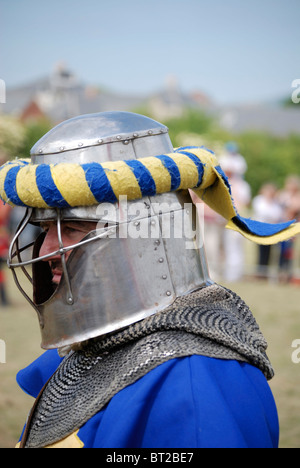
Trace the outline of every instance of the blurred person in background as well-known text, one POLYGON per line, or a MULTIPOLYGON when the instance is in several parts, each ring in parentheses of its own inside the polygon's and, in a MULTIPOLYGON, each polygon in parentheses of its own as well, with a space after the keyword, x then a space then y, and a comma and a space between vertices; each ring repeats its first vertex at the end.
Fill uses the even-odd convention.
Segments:
MULTIPOLYGON (((283 211, 283 220, 292 219, 300 220, 300 176, 292 175, 286 179, 284 188, 279 195, 279 201, 283 211)), ((279 263, 281 274, 281 279, 285 281, 290 281, 293 276, 293 266, 295 259, 295 239, 291 239, 281 243, 280 259, 279 263)))
MULTIPOLYGON (((247 170, 247 164, 244 158, 239 152, 238 146, 233 142, 226 143, 226 153, 220 156, 219 160, 220 164, 228 179, 231 187, 232 196, 235 201, 235 205, 238 211, 241 215, 245 215, 251 202, 251 189, 249 184, 245 181, 244 177, 247 170)), ((224 262, 224 280, 231 282, 235 282, 243 279, 245 264, 245 239, 229 229, 224 229, 223 234, 224 262)))
POLYGON ((10 239, 9 223, 10 221, 11 208, 8 204, 4 204, 1 200, 0 203, 0 298, 2 306, 6 306, 10 304, 9 303, 6 287, 6 278, 4 269, 6 265, 7 258, 10 239))
POLYGON ((208 264, 211 277, 214 281, 221 281, 224 276, 224 231, 226 224, 225 219, 204 203, 200 202, 203 206, 204 222, 204 239, 208 264))
POLYGON ((220 164, 223 169, 226 167, 231 169, 231 173, 237 177, 244 178, 245 174, 247 170, 247 163, 244 157, 240 154, 238 146, 236 142, 227 142, 224 147, 224 152, 220 155, 219 160, 220 164))
MULTIPOLYGON (((277 223, 283 220, 283 210, 278 199, 278 189, 276 185, 272 183, 267 183, 262 186, 258 195, 254 198, 252 203, 254 218, 262 222, 277 223)), ((259 276, 264 277, 268 276, 272 250, 274 246, 268 245, 258 245, 258 270, 259 276)))
MULTIPOLYGON (((212 279, 217 281, 224 279, 229 282, 235 282, 241 280, 244 274, 245 257, 244 253, 245 239, 232 230, 224 229, 227 221, 205 204, 204 205, 204 222, 205 243, 208 262, 212 279)), ((239 152, 238 145, 234 142, 228 142, 225 146, 224 151, 218 158, 221 167, 228 179, 237 210, 244 215, 251 201, 251 190, 249 184, 243 179, 247 169, 247 164, 244 157, 239 152)))

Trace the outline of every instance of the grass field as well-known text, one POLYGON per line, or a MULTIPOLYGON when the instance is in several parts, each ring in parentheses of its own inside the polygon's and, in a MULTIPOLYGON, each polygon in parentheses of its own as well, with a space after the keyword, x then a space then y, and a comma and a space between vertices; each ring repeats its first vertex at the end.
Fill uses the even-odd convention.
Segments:
MULTIPOLYGON (((291 346, 293 341, 300 338, 300 287, 250 281, 228 286, 237 292, 250 306, 263 332, 269 343, 268 353, 276 373, 275 377, 270 383, 278 408, 281 429, 280 448, 300 448, 300 364, 293 363, 291 357, 294 350, 291 346)), ((9 448, 15 446, 33 401, 31 397, 25 395, 16 384, 15 377, 18 370, 24 367, 41 354, 39 328, 35 313, 22 297, 13 284, 9 273, 9 294, 12 304, 9 308, 0 307, 0 338, 6 342, 6 363, 0 365, 0 448, 9 448)))

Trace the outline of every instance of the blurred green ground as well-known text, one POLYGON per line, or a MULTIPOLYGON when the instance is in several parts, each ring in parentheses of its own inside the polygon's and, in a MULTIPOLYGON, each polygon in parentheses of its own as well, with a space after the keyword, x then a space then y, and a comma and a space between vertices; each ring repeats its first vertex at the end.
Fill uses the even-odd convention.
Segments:
MULTIPOLYGON (((280 448, 300 448, 300 365, 292 362, 291 355, 294 350, 291 346, 293 340, 300 339, 300 319, 299 315, 300 293, 300 286, 292 285, 284 285, 268 282, 259 282, 251 280, 227 286, 236 291, 250 306, 263 332, 269 343, 268 353, 276 372, 276 376, 270 383, 278 408, 281 430, 280 448)), ((9 448, 15 446, 33 401, 31 397, 24 395, 17 385, 15 379, 16 372, 27 365, 43 352, 39 347, 40 339, 39 328, 35 313, 18 292, 12 281, 10 273, 8 273, 9 285, 9 295, 13 306, 6 308, 0 307, 0 338, 6 342, 6 364, 0 364, 0 448, 9 448)))

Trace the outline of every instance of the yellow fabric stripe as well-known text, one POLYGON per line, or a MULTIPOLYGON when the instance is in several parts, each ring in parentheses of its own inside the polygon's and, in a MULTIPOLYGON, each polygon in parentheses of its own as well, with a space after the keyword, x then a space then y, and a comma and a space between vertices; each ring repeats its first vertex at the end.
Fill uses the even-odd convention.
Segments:
POLYGON ((123 161, 118 161, 116 162, 106 162, 101 164, 110 183, 113 191, 118 200, 121 195, 127 195, 128 200, 138 199, 142 197, 141 191, 138 182, 129 166, 123 161))
POLYGON ((215 155, 203 149, 198 148, 193 150, 193 153, 199 157, 204 166, 204 172, 201 186, 193 190, 199 198, 201 198, 207 205, 226 219, 229 220, 236 216, 236 211, 229 190, 218 171, 214 168, 219 165, 215 155))
POLYGON ((82 167, 78 164, 61 163, 56 165, 51 165, 51 172, 53 180, 57 188, 60 192, 62 196, 71 207, 80 206, 88 206, 96 204, 98 203, 89 188, 88 184, 85 177, 85 173, 82 167))
POLYGON ((178 153, 170 155, 177 165, 180 175, 181 181, 178 190, 183 189, 187 189, 193 187, 195 187, 198 183, 199 178, 199 174, 196 166, 192 160, 188 156, 184 155, 178 153))
MULTIPOLYGON (((203 164, 204 171, 201 185, 201 189, 205 189, 210 186, 215 182, 216 178, 216 173, 214 169, 215 166, 218 166, 218 161, 216 157, 211 153, 203 149, 199 148, 193 148, 192 153, 198 157, 203 164)), ((191 188, 193 187, 188 187, 191 188)))
MULTIPOLYGON (((84 444, 78 436, 79 429, 73 433, 66 437, 60 441, 45 447, 43 447, 47 449, 60 448, 84 448, 84 444)), ((20 449, 21 442, 18 442, 15 447, 16 449, 20 449)))
POLYGON ((300 223, 296 223, 292 225, 286 229, 278 233, 271 236, 257 236, 239 228, 239 227, 234 224, 232 220, 227 223, 226 228, 227 228, 238 232, 246 238, 251 241, 261 245, 271 245, 279 243, 287 240, 292 238, 300 233, 300 223))
POLYGON ((160 193, 169 192, 171 188, 171 177, 168 170, 166 169, 161 160, 154 157, 147 157, 149 158, 139 159, 140 163, 147 168, 151 175, 155 183, 156 193, 160 193))
POLYGON ((42 197, 36 183, 36 170, 37 166, 27 165, 20 169, 16 179, 16 190, 18 195, 22 202, 26 205, 31 205, 33 201, 37 208, 50 208, 45 202, 42 197))
POLYGON ((222 179, 221 175, 214 169, 213 169, 215 176, 215 182, 209 186, 205 189, 201 188, 193 189, 193 190, 199 198, 211 208, 227 220, 229 220, 236 216, 236 212, 233 201, 230 194, 229 190, 222 179))
POLYGON ((139 162, 143 164, 149 171, 155 183, 156 189, 156 193, 164 193, 170 191, 171 185, 171 177, 168 171, 163 164, 162 161, 154 157, 148 157, 143 159, 139 159, 139 162))
POLYGON ((60 441, 53 444, 45 447, 46 449, 50 449, 63 448, 63 449, 70 448, 84 448, 84 443, 78 436, 79 429, 73 433, 60 441))

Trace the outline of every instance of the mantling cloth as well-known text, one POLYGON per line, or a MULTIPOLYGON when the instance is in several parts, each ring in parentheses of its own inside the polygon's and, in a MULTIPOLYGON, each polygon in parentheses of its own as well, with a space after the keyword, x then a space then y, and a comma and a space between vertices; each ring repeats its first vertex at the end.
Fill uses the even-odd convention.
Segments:
POLYGON ((227 227, 236 231, 253 242, 266 245, 278 243, 291 238, 300 233, 300 224, 293 220, 283 223, 274 224, 264 223, 240 216, 235 206, 229 181, 219 164, 213 152, 203 147, 186 146, 176 149, 174 153, 132 160, 82 164, 76 163, 41 164, 32 164, 30 159, 18 159, 9 162, 0 167, 0 198, 6 203, 13 205, 35 208, 64 208, 96 205, 100 203, 117 203, 121 196, 126 196, 129 201, 177 190, 193 190, 197 196, 227 221, 227 227))
POLYGON ((268 380, 272 378, 274 374, 271 364, 266 354, 267 344, 249 308, 241 298, 225 288, 215 284, 177 298, 173 304, 164 310, 111 335, 101 338, 90 340, 78 351, 72 351, 63 361, 44 389, 37 401, 28 422, 22 446, 30 448, 47 446, 61 440, 79 428, 106 405, 114 395, 159 365, 171 359, 195 355, 246 362, 260 369, 268 380))

